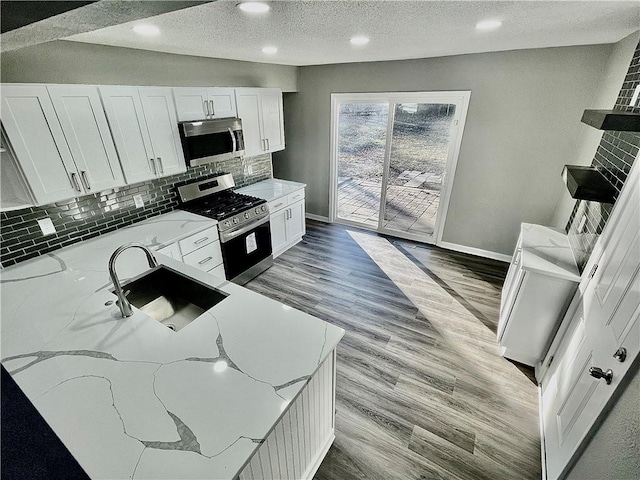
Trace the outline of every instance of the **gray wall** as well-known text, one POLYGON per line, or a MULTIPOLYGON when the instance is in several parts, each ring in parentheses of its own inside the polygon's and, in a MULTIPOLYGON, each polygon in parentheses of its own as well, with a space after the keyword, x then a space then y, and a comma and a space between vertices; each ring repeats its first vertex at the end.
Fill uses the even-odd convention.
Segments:
POLYGON ((174 86, 227 86, 276 87, 288 92, 297 91, 297 67, 180 55, 66 41, 55 41, 4 53, 0 56, 1 66, 1 80, 5 83, 66 83, 174 86))
POLYGON ((443 239, 444 241, 509 255, 513 252, 521 222, 549 224, 564 186, 560 175, 567 158, 573 158, 580 130, 581 114, 598 90, 612 49, 611 45, 586 46, 525 50, 415 60, 303 67, 299 68, 299 92, 285 96, 286 151, 274 154, 274 176, 307 183, 307 212, 323 216, 329 215, 330 94, 343 92, 471 90, 472 94, 443 239))
MULTIPOLYGON (((595 96, 585 108, 596 109, 612 109, 615 104, 636 47, 640 38, 640 30, 630 35, 614 45, 612 53, 606 66, 601 84, 595 96)), ((579 165, 590 165, 602 137, 603 132, 581 123, 574 156, 567 160, 566 164, 579 165)), ((565 189, 561 193, 550 225, 564 230, 574 205, 575 201, 565 189)))
POLYGON ((635 374, 630 372, 632 379, 610 411, 582 454, 577 462, 569 472, 566 480, 611 480, 634 479, 640 478, 640 371, 637 364, 635 374))

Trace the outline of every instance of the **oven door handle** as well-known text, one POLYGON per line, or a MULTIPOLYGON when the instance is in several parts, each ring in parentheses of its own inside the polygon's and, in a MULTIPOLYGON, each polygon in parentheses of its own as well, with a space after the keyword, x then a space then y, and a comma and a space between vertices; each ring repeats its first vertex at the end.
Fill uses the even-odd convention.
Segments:
POLYGON ((237 150, 237 143, 234 132, 233 131, 231 128, 228 128, 228 131, 231 137, 232 141, 232 151, 234 154, 237 150))
POLYGON ((262 225, 269 222, 270 219, 268 215, 262 219, 256 222, 253 222, 237 230, 232 231, 228 232, 220 232, 220 240, 223 244, 230 240, 262 225))

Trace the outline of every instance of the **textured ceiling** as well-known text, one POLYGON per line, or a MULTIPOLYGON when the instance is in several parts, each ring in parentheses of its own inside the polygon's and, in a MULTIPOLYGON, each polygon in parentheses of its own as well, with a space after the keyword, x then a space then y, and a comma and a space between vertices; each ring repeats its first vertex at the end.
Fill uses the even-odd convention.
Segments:
POLYGON ((640 2, 592 1, 569 2, 563 1, 479 1, 270 1, 271 11, 264 15, 247 15, 236 8, 237 0, 219 0, 215 2, 149 18, 147 22, 158 26, 162 33, 156 37, 141 37, 131 31, 132 22, 72 36, 68 40, 192 55, 293 65, 306 65, 418 58, 517 49, 615 42, 640 28, 640 2), (482 19, 501 19, 504 25, 496 31, 480 33, 473 26, 482 19), (372 40, 364 47, 352 47, 348 40, 354 34, 367 34, 372 40), (266 44, 278 46, 279 50, 275 56, 267 56, 259 50, 266 44))
MULTIPOLYGON (((16 19, 16 23, 21 21, 25 26, 3 33, 0 38, 0 51, 4 52, 55 40, 82 32, 88 32, 110 26, 141 19, 180 9, 202 4, 210 0, 183 1, 179 0, 102 0, 86 5, 82 4, 88 2, 59 2, 65 4, 77 3, 77 8, 61 13, 62 9, 57 6, 55 1, 42 1, 14 2, 21 4, 28 4, 30 10, 41 9, 38 15, 27 11, 23 12, 24 17, 43 18, 31 24, 28 19, 16 19)), ((0 7, 3 15, 16 15, 12 0, 0 0, 0 7)))

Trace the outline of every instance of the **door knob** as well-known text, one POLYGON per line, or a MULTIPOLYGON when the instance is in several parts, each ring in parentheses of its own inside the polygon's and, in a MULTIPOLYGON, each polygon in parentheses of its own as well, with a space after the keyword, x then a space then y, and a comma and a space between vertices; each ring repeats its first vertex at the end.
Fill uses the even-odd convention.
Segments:
POLYGON ((613 371, 609 368, 605 373, 601 368, 597 367, 590 367, 589 374, 593 377, 597 379, 605 379, 607 385, 611 384, 613 377, 613 371))
POLYGON ((621 363, 625 361, 627 355, 627 351, 625 347, 621 347, 614 353, 613 357, 619 361, 621 363))

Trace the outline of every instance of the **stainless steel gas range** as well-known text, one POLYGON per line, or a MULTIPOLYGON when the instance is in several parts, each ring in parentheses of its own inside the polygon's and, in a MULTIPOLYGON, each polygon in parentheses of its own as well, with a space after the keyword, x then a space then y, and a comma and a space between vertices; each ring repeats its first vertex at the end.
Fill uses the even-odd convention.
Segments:
POLYGON ((235 184, 232 174, 226 174, 181 186, 178 189, 182 209, 217 220, 224 265, 227 279, 239 284, 244 284, 271 266, 273 262, 268 206, 266 200, 233 192, 235 184))

